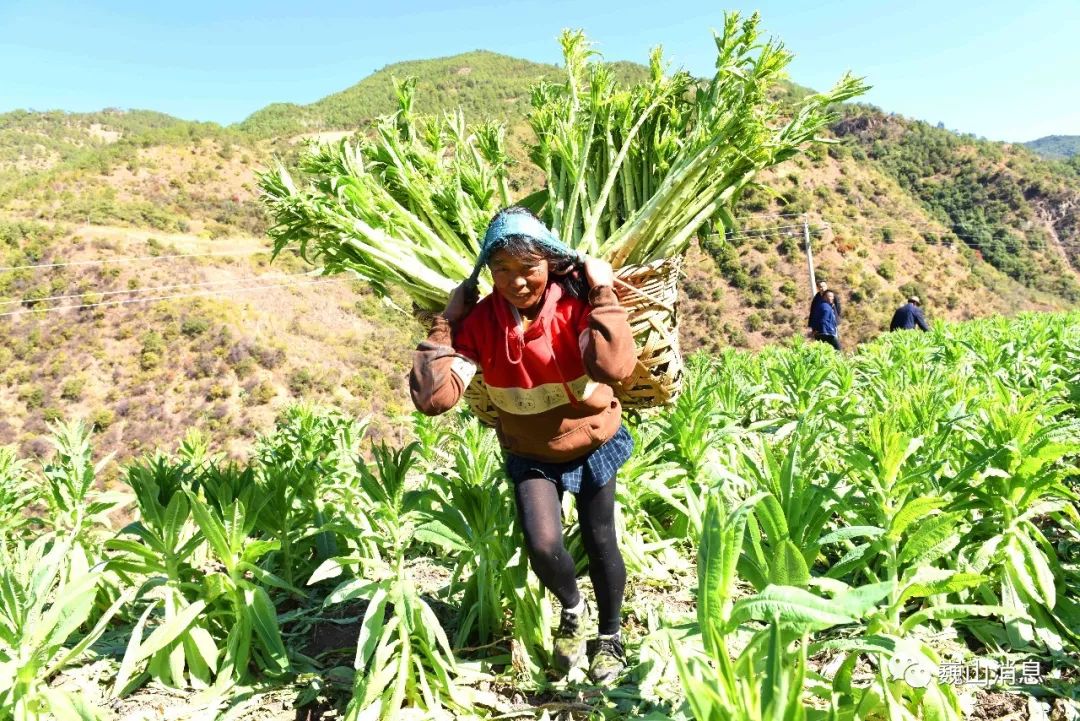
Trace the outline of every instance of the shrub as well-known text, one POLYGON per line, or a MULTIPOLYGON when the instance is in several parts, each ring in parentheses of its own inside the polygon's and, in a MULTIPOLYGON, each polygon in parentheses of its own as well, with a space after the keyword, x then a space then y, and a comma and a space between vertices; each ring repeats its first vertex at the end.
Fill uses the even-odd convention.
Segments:
POLYGON ((114 412, 111 409, 103 408, 93 412, 89 420, 94 430, 101 431, 105 429, 114 423, 116 419, 114 412))
POLYGON ((251 375, 256 370, 256 363, 251 357, 246 357, 242 360, 232 364, 233 371, 239 379, 243 379, 251 375))
POLYGON ((747 287, 748 300, 751 305, 758 308, 764 308, 769 306, 773 301, 773 290, 771 284, 767 278, 763 276, 759 276, 751 279, 747 287))
POLYGON ((194 338, 206 332, 210 326, 210 322, 206 318, 195 316, 185 318, 181 326, 181 333, 188 338, 194 338))
POLYGON ((140 366, 143 371, 154 369, 159 366, 165 349, 165 342, 161 335, 155 331, 151 330, 144 334, 142 340, 142 348, 140 354, 140 366))
POLYGON ((250 405, 263 405, 272 401, 277 396, 277 391, 274 385, 267 381, 261 381, 252 388, 248 394, 246 402, 250 405))
POLYGON ((254 346, 251 350, 252 355, 261 366, 269 370, 278 367, 285 359, 285 353, 283 349, 257 346, 254 346))
POLYGON ((144 371, 152 370, 160 366, 161 362, 161 356, 156 353, 143 351, 140 355, 140 368, 144 371))
POLYGON ((72 401, 77 401, 81 399, 85 388, 86 382, 85 378, 79 377, 68 379, 63 385, 61 391, 61 398, 72 401))
POLYGON ((206 399, 209 401, 225 399, 231 396, 231 389, 223 384, 219 383, 212 383, 209 387, 206 394, 206 399))
POLYGON ((800 244, 798 239, 793 236, 788 236, 783 239, 778 248, 780 254, 789 258, 796 257, 800 252, 800 244))
POLYGON ((32 385, 21 388, 18 398, 25 404, 28 409, 35 409, 40 408, 43 404, 45 395, 44 390, 39 386, 32 385))

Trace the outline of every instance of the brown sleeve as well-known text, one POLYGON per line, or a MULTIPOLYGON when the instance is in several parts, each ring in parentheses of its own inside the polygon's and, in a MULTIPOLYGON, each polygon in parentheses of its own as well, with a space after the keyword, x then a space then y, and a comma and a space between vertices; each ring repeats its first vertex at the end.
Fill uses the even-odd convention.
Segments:
POLYGON ((617 383, 632 375, 637 361, 637 353, 629 323, 626 309, 621 306, 612 286, 599 286, 591 289, 589 300, 592 307, 588 322, 588 335, 583 351, 584 362, 588 374, 593 380, 604 383, 617 383))
POLYGON ((435 316, 427 340, 421 342, 414 353, 414 362, 409 378, 410 391, 415 408, 426 415, 432 416, 444 413, 454 407, 464 392, 464 385, 461 378, 450 369, 459 357, 452 345, 451 329, 447 320, 441 316, 435 316))

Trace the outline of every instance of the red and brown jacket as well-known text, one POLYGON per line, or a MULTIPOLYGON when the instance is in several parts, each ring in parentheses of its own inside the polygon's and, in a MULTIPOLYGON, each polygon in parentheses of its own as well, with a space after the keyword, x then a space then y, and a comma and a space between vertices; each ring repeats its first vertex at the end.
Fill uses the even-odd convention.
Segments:
POLYGON ((427 340, 418 345, 410 378, 410 388, 415 407, 429 416, 445 412, 455 405, 477 370, 481 371, 492 401, 498 410, 497 434, 504 449, 516 455, 540 461, 561 462, 576 459, 597 448, 613 436, 621 425, 621 407, 610 385, 631 376, 636 363, 636 351, 626 312, 609 285, 591 289, 588 302, 563 294, 561 285, 549 283, 536 318, 525 330, 516 309, 495 291, 484 299, 453 329, 442 316, 435 317, 427 340))

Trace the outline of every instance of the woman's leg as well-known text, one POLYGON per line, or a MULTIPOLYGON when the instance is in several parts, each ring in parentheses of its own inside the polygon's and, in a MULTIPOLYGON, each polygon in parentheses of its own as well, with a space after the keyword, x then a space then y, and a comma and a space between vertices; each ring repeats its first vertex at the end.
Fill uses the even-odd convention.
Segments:
POLYGON ((525 538, 525 545, 533 570, 544 586, 557 598, 564 608, 576 608, 581 598, 577 583, 574 561, 564 546, 560 497, 555 484, 544 478, 522 480, 515 485, 515 497, 518 511, 525 538))
POLYGON ((617 634, 621 626, 621 609, 626 582, 626 568, 616 540, 614 506, 616 482, 614 477, 602 487, 586 486, 577 496, 578 513, 583 542, 589 559, 589 573, 593 583, 598 610, 598 633, 605 635, 617 634))

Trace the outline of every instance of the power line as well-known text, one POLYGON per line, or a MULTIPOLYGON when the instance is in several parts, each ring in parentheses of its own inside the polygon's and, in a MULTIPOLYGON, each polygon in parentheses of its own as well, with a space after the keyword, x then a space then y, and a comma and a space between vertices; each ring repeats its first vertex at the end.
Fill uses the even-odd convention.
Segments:
MULTIPOLYGON (((970 236, 958 236, 950 234, 937 240, 937 242, 932 242, 922 239, 893 238, 888 240, 878 239, 878 243, 886 245, 901 245, 908 246, 921 243, 932 247, 936 246, 947 247, 967 247, 976 249, 990 245, 980 242, 970 236)), ((1080 242, 1059 242, 1048 243, 1042 247, 1034 247, 1025 244, 1024 248, 1030 250, 1048 251, 1055 247, 1072 248, 1080 247, 1080 242)))
POLYGON ((781 225, 764 227, 765 228, 741 228, 736 231, 731 231, 735 234, 756 233, 767 233, 787 229, 800 229, 804 226, 800 223, 800 224, 781 225))
MULTIPOLYGON (((944 221, 920 221, 898 224, 883 222, 864 222, 851 219, 832 220, 824 217, 818 224, 828 228, 838 226, 844 230, 856 233, 869 228, 879 229, 888 228, 902 232, 910 230, 931 232, 966 240, 977 241, 976 237, 968 233, 956 231, 949 227, 949 223, 944 221)), ((734 220, 744 220, 791 217, 803 217, 804 213, 767 213, 741 216, 737 216, 734 220)), ((760 230, 769 231, 776 229, 801 227, 801 225, 785 225, 781 226, 772 226, 762 229, 741 229, 732 237, 740 237, 744 234, 760 230)), ((1058 241, 1057 245, 1069 247, 1075 245, 1080 246, 1080 241, 1058 241)), ((890 243, 909 242, 920 242, 912 241, 894 240, 890 243)), ((1026 233, 1021 230, 1009 228, 1019 233, 1026 233)))
POLYGON ((178 294, 146 298, 127 299, 76 305, 60 306, 44 309, 24 309, 0 314, 0 318, 20 315, 45 313, 59 311, 82 309, 105 306, 113 306, 144 303, 162 300, 215 296, 247 292, 272 288, 295 287, 314 285, 339 283, 352 279, 344 278, 321 280, 294 283, 266 284, 240 288, 185 294, 178 294))
MULTIPOLYGON (((737 240, 768 240, 770 236, 763 234, 744 235, 740 234, 738 235, 723 235, 725 236, 716 235, 717 238, 724 241, 737 240)), ((786 233, 787 237, 798 237, 799 233, 793 230, 786 233)), ((812 228, 811 232, 820 235, 820 231, 814 230, 812 228)))
MULTIPOLYGON (((977 242, 977 238, 969 233, 959 232, 928 223, 915 223, 899 225, 882 222, 859 223, 858 225, 844 226, 842 222, 831 222, 834 224, 843 226, 845 230, 856 233, 868 229, 890 229, 898 232, 902 232, 914 229, 917 233, 919 228, 926 232, 940 233, 944 239, 951 237, 977 242)), ((1080 245, 1080 241, 1063 240, 1056 243, 1058 245, 1067 246, 1080 245)), ((924 242, 926 241, 896 239, 887 242, 893 243, 908 242, 924 242)), ((1019 233, 1024 233, 1024 231, 1008 228, 1019 233)))
POLYGON ((232 278, 224 280, 175 284, 145 288, 133 288, 107 291, 87 290, 82 292, 38 298, 25 297, 20 299, 0 301, 0 306, 27 303, 39 303, 74 298, 78 298, 88 295, 94 295, 107 296, 130 293, 134 294, 155 292, 163 290, 182 288, 202 287, 240 282, 252 281, 265 279, 270 280, 302 276, 310 276, 312 272, 289 274, 265 274, 246 279, 240 279, 232 278))
POLYGON ((741 220, 763 218, 779 218, 802 217, 806 213, 760 213, 734 217, 733 220, 741 220))
POLYGON ((89 266, 136 262, 150 262, 173 259, 208 257, 249 257, 254 255, 267 254, 268 250, 245 252, 219 252, 129 257, 97 260, 75 261, 68 261, 55 263, 0 267, 0 272, 21 270, 44 269, 74 266, 89 266))

